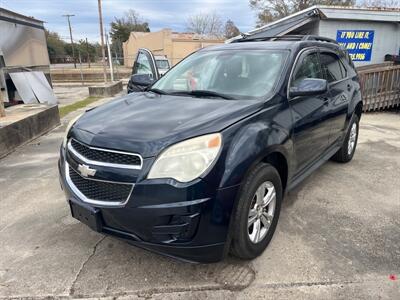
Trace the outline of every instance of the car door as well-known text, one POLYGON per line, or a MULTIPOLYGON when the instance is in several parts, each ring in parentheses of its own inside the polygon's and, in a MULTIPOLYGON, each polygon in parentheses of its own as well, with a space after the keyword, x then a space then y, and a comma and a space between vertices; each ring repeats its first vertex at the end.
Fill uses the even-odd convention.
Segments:
MULTIPOLYGON (((329 135, 330 128, 327 120, 329 111, 328 108, 328 102, 329 94, 327 92, 323 94, 317 95, 289 97, 289 103, 292 114, 293 125, 292 136, 294 144, 294 153, 296 157, 297 171, 300 172, 317 159, 328 147, 329 135)), ((302 52, 298 58, 291 75, 289 82, 289 87, 296 87, 302 79, 309 78, 325 79, 319 61, 319 54, 317 49, 310 49, 302 52)))
POLYGON ((339 57, 335 52, 326 50, 321 50, 320 55, 321 66, 323 70, 325 77, 328 82, 328 89, 330 94, 330 98, 328 103, 329 117, 330 131, 329 144, 335 143, 339 138, 343 136, 343 132, 345 129, 345 124, 348 107, 351 95, 354 91, 352 81, 348 75, 348 71, 339 57))
POLYGON ((153 53, 149 49, 143 48, 139 48, 136 58, 133 65, 131 79, 128 84, 128 93, 133 92, 142 91, 149 85, 144 83, 149 83, 154 82, 160 78, 159 73, 157 68, 155 59, 153 53), (132 79, 135 75, 144 79, 139 81, 143 83, 138 83, 138 80, 133 81, 132 79))

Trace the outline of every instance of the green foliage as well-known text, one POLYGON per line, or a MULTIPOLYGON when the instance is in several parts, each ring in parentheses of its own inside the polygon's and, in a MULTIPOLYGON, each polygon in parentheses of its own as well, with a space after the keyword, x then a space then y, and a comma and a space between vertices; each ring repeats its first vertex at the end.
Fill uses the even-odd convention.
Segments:
POLYGON ((59 55, 65 55, 65 43, 56 32, 51 32, 47 30, 45 30, 45 34, 47 41, 47 45, 49 56, 52 57, 59 55))
POLYGON ((81 108, 85 107, 90 104, 102 98, 98 97, 91 96, 79 101, 78 101, 74 103, 60 107, 59 108, 59 112, 60 118, 62 118, 71 112, 75 111, 81 108))
POLYGON ((357 0, 249 0, 250 7, 256 11, 258 19, 257 22, 257 27, 264 25, 271 22, 282 18, 294 13, 305 9, 314 5, 327 5, 350 6, 354 6, 357 0))
MULTIPOLYGON (((45 33, 47 42, 47 46, 50 59, 52 63, 57 62, 61 62, 64 57, 73 55, 71 43, 63 41, 57 33, 46 30, 45 33)), ((86 62, 89 55, 91 61, 95 61, 97 57, 101 56, 101 49, 99 43, 90 43, 89 41, 87 45, 85 40, 82 39, 77 42, 74 42, 75 53, 75 57, 77 62, 79 61, 79 52, 80 52, 82 60, 86 62)))
POLYGON ((119 56, 123 56, 122 43, 128 40, 131 32, 135 31, 138 32, 150 32, 149 24, 141 19, 141 18, 137 12, 131 9, 125 13, 123 17, 119 18, 115 18, 113 22, 110 23, 111 28, 110 35, 112 43, 112 48, 114 53, 116 52, 119 56))
MULTIPOLYGON (((89 43, 91 42, 86 43, 86 42, 87 41, 82 39, 77 42, 74 42, 75 56, 78 63, 79 59, 79 52, 81 55, 81 60, 86 61, 89 53, 90 60, 94 62, 95 58, 101 56, 101 47, 99 43, 89 43)), ((65 43, 65 54, 72 56, 73 52, 72 51, 72 45, 69 43, 65 43)))

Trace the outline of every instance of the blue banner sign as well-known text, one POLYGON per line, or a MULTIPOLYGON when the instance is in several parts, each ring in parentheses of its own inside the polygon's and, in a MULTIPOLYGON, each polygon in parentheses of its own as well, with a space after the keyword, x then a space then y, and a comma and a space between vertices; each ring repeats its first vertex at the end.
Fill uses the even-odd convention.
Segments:
POLYGON ((374 30, 337 30, 336 41, 347 50, 350 56, 353 61, 370 61, 371 57, 374 35, 374 30))

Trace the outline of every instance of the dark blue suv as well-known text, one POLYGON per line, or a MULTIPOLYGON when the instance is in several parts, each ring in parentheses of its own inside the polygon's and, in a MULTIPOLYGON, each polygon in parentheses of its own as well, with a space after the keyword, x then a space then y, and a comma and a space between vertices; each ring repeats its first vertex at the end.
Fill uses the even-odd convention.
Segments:
POLYGON ((337 44, 327 39, 313 36, 282 38, 266 41, 243 39, 227 44, 205 48, 190 55, 155 82, 158 77, 151 53, 143 50, 144 56, 135 62, 137 71, 130 82, 141 90, 91 110, 70 123, 60 153, 59 167, 61 180, 73 216, 97 231, 123 239, 137 246, 187 261, 206 262, 219 261, 228 251, 243 259, 251 259, 261 254, 271 240, 276 228, 284 195, 328 159, 346 163, 351 160, 355 152, 362 109, 362 100, 357 73, 347 53, 337 44))

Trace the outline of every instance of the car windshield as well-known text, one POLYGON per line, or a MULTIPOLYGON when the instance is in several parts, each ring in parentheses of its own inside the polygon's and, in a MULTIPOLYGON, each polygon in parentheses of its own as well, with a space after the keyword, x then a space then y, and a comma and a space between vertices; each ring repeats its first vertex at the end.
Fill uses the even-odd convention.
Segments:
POLYGON ((201 51, 194 54, 185 59, 172 69, 152 86, 152 89, 167 94, 183 95, 188 94, 196 96, 211 97, 219 97, 227 99, 257 99, 270 93, 274 87, 281 74, 288 51, 252 50, 231 50, 229 51, 201 51))
POLYGON ((169 65, 168 60, 156 60, 156 65, 158 69, 169 69, 169 65))

